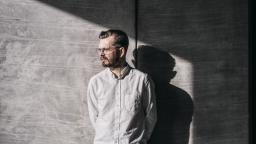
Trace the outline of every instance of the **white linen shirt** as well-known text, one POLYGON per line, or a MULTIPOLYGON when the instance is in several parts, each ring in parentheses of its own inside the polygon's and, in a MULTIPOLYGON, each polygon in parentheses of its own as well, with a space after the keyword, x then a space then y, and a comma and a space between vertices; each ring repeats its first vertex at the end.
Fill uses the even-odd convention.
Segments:
POLYGON ((90 120, 95 130, 94 144, 146 144, 151 135, 156 122, 157 117, 156 104, 155 96, 154 85, 152 81, 147 74, 143 73, 138 70, 126 66, 121 72, 120 78, 116 78, 109 68, 106 69, 92 77, 89 82, 87 92, 87 100, 90 120))

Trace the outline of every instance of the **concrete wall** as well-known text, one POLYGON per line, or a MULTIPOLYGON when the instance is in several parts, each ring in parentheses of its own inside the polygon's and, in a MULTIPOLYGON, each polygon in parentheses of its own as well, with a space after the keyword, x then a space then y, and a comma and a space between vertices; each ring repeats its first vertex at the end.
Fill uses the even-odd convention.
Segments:
POLYGON ((137 57, 136 67, 150 74, 156 83, 159 120, 150 142, 154 144, 159 143, 186 144, 248 144, 248 74, 248 60, 247 1, 241 0, 220 0, 210 1, 198 0, 194 1, 184 0, 176 0, 172 1, 164 0, 140 0, 136 2, 127 0, 113 0, 109 1, 95 0, 0 0, 0 136, 0 144, 7 144, 78 144, 83 143, 88 144, 92 143, 94 133, 90 124, 86 107, 86 90, 89 77, 102 70, 94 49, 98 44, 97 37, 100 31, 110 28, 119 28, 125 30, 129 35, 131 43, 127 59, 132 66, 133 56, 137 57), (137 40, 138 48, 133 52, 137 40))
MULTIPOLYGON (((102 69, 97 56, 96 49, 98 46, 98 35, 100 31, 105 30, 110 27, 123 29, 129 33, 129 36, 133 37, 134 31, 134 10, 133 2, 127 1, 120 6, 120 1, 114 0, 110 3, 93 0, 49 1, 23 0, 0 0, 0 59, 1 63, 0 68, 0 144, 91 144, 94 132, 88 118, 86 99, 86 94, 87 84, 90 77, 102 69), (105 24, 103 25, 93 22, 94 19, 105 24), (84 18, 88 16, 88 20, 84 18)), ((131 48, 135 47, 134 41, 131 41, 131 48)))
POLYGON ((153 74, 153 75, 159 86, 166 85, 167 81, 160 78, 169 76, 170 83, 186 91, 192 98, 193 104, 185 94, 182 100, 180 94, 171 92, 175 88, 170 88, 166 86, 166 88, 160 87, 158 92, 160 108, 159 115, 159 123, 153 137, 153 142, 164 140, 174 144, 185 144, 188 137, 188 130, 186 126, 190 119, 191 115, 189 108, 193 105, 193 119, 189 135, 191 144, 248 144, 248 28, 247 1, 241 0, 216 0, 212 1, 198 0, 190 1, 192 0, 138 0, 138 39, 145 50, 141 49, 138 53, 138 58, 142 59, 137 63, 140 68, 153 74), (162 53, 169 53, 177 61, 173 71, 177 72, 176 77, 171 77, 173 61, 162 53), (155 57, 154 61, 143 58, 145 54, 150 57, 155 57), (168 118, 172 123, 163 125, 160 123, 165 123, 168 118), (150 67, 158 69, 152 71, 150 67), (147 49, 153 52, 150 54, 147 49), (184 71, 190 72, 187 75, 184 71), (181 107, 184 111, 179 111, 181 107), (166 61, 169 60, 169 66, 166 61))

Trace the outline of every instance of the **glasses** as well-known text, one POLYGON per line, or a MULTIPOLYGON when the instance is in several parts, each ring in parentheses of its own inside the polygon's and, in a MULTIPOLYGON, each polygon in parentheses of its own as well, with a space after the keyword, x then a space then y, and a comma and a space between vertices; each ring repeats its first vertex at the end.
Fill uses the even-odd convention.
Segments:
POLYGON ((115 50, 113 49, 117 49, 114 47, 112 48, 99 48, 97 49, 97 53, 100 54, 103 52, 105 54, 109 54, 115 50))

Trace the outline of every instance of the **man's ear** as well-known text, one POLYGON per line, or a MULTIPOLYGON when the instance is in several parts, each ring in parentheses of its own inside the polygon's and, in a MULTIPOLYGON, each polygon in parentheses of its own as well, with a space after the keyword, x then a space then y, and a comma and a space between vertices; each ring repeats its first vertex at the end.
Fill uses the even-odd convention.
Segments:
POLYGON ((125 57, 125 55, 126 51, 124 47, 120 47, 119 50, 119 56, 120 58, 125 57))

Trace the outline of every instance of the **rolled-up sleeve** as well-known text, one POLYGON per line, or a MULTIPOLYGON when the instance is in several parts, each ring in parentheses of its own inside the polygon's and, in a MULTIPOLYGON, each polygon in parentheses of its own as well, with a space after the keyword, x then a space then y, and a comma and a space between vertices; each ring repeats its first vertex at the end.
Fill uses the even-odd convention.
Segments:
POLYGON ((146 80, 145 89, 143 97, 143 103, 146 116, 145 123, 145 129, 146 131, 144 139, 147 141, 150 137, 152 133, 156 123, 157 119, 156 99, 155 90, 155 86, 153 81, 147 76, 146 80))
POLYGON ((89 117, 92 124, 95 130, 95 126, 96 120, 98 116, 98 104, 96 95, 94 89, 93 84, 90 79, 87 90, 87 101, 88 107, 89 117))

